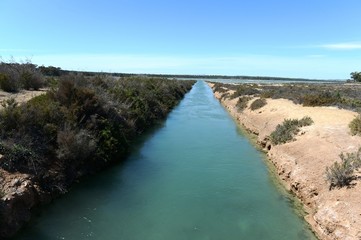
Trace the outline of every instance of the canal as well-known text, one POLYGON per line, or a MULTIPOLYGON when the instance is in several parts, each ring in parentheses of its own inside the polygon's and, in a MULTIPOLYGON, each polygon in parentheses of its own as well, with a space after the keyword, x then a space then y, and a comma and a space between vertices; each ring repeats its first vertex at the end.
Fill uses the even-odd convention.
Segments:
POLYGON ((315 239, 302 218, 297 213, 291 197, 284 193, 273 180, 264 159, 264 154, 257 150, 239 130, 234 121, 214 97, 211 90, 204 81, 198 81, 182 101, 170 114, 165 122, 157 129, 152 131, 135 147, 125 163, 90 177, 78 184, 67 194, 39 211, 30 223, 15 239, 21 240, 32 239, 93 239, 106 240, 110 239, 139 240, 202 240, 279 239, 315 239))

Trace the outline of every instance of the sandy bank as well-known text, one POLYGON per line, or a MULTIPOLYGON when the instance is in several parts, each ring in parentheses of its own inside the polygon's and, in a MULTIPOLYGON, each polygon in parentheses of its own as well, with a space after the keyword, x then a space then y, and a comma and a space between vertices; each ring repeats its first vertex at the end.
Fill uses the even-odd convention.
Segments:
MULTIPOLYGON (((237 111, 236 107, 237 99, 224 99, 220 101, 240 125, 258 136, 258 143, 267 149, 269 159, 275 166, 279 175, 287 189, 294 193, 303 203, 308 214, 306 218, 318 236, 322 239, 361 239, 361 180, 354 181, 351 188, 345 188, 329 190, 329 185, 325 180, 324 174, 326 166, 330 166, 334 161, 339 160, 340 152, 355 152, 361 145, 361 137, 350 136, 348 125, 357 113, 332 107, 303 107, 285 99, 267 99, 267 105, 253 112, 248 108, 242 112, 237 111), (301 118, 309 115, 314 121, 313 125, 302 128, 295 141, 277 146, 271 146, 267 138, 274 129, 286 118, 301 118)), ((221 93, 215 92, 215 97, 220 99, 221 93)))

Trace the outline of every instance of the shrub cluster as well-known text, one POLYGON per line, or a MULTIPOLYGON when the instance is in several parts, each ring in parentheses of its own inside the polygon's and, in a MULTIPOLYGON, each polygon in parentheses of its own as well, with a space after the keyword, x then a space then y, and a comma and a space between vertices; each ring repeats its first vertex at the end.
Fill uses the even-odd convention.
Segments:
POLYGON ((43 87, 45 83, 44 78, 37 66, 29 62, 23 64, 15 63, 10 63, 0 62, 0 89, 1 89, 7 92, 17 92, 21 89, 28 89, 26 90, 32 89, 37 90, 42 87, 43 87))
POLYGON ((299 128, 313 124, 313 120, 310 117, 306 116, 299 120, 297 119, 285 119, 282 124, 278 124, 275 130, 271 133, 270 138, 271 142, 276 145, 285 143, 293 140, 295 135, 299 132, 299 128))
POLYGON ((256 110, 261 108, 267 104, 267 102, 265 98, 259 98, 255 100, 251 103, 250 108, 252 110, 256 110))
POLYGON ((59 185, 59 181, 66 185, 85 171, 92 171, 124 156, 129 148, 129 143, 148 128, 164 117, 180 100, 193 84, 193 81, 181 81, 141 77, 133 77, 117 79, 110 77, 85 77, 81 75, 65 75, 60 78, 58 88, 54 89, 43 95, 34 98, 22 105, 17 105, 13 99, 3 103, 4 108, 0 113, 0 154, 4 155, 0 163, 0 167, 10 171, 16 171, 35 175, 44 189, 67 189, 59 185))
POLYGON ((354 171, 358 169, 361 165, 361 147, 357 152, 353 153, 346 153, 348 154, 341 153, 340 156, 341 161, 339 162, 334 162, 332 166, 328 167, 326 167, 326 169, 325 173, 326 179, 330 184, 330 190, 334 187, 341 187, 349 185, 352 180, 354 177, 353 175, 354 171))
POLYGON ((247 107, 249 100, 253 99, 252 98, 248 96, 241 96, 243 97, 239 97, 238 102, 237 100, 236 106, 238 110, 239 111, 241 112, 242 111, 247 108, 247 107))
POLYGON ((361 137, 361 115, 358 115, 357 117, 350 122, 349 127, 352 135, 360 135, 361 137))
POLYGON ((307 94, 303 97, 302 102, 303 102, 303 106, 326 106, 335 105, 340 100, 340 96, 334 95, 331 92, 327 91, 325 92, 320 93, 322 94, 307 94))

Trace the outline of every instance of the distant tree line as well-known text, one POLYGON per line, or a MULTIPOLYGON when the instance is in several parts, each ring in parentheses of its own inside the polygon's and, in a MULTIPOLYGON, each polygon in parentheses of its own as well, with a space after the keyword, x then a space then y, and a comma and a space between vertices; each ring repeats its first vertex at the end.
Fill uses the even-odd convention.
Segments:
POLYGON ((65 72, 59 67, 50 66, 46 67, 42 65, 43 66, 38 67, 41 73, 45 75, 46 76, 60 76, 65 72))

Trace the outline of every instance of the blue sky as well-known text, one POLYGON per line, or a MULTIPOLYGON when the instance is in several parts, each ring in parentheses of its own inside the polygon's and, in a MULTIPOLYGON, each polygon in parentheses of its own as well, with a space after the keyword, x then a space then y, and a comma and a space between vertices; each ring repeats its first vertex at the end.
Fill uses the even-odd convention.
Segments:
POLYGON ((351 71, 361 71, 361 19, 360 15, 361 0, 340 1, 336 0, 323 1, 319 0, 287 1, 283 0, 236 0, 209 1, 201 0, 154 0, 150 1, 136 0, 0 0, 0 56, 7 62, 12 55, 18 62, 28 57, 34 64, 59 66, 64 69, 114 72, 151 73, 244 75, 316 78, 323 79, 347 79, 351 71))

